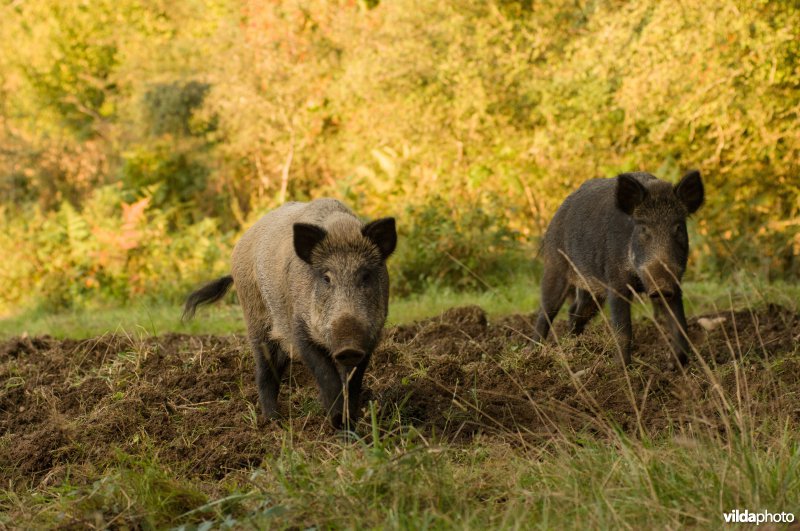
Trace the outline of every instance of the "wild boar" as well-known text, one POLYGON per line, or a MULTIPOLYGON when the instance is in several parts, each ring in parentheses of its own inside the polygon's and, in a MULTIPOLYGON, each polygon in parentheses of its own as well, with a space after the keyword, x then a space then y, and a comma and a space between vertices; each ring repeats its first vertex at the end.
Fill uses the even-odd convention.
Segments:
POLYGON ((362 381, 372 353, 378 344, 388 312, 389 282, 386 260, 395 250, 397 239, 395 218, 383 218, 364 224, 341 202, 331 199, 318 199, 307 203, 288 203, 266 214, 242 236, 232 252, 232 274, 213 281, 190 295, 185 302, 184 316, 191 318, 198 305, 217 301, 234 283, 241 304, 256 364, 256 379, 261 409, 266 418, 275 417, 281 379, 291 353, 296 353, 313 374, 319 387, 321 401, 332 425, 337 428, 351 427, 358 417, 362 381))
POLYGON ((704 201, 704 187, 698 171, 690 171, 674 186, 647 173, 623 173, 614 178, 588 180, 562 202, 546 231, 542 248, 544 266, 541 287, 541 309, 537 319, 534 339, 541 342, 547 337, 552 322, 566 298, 574 287, 574 301, 569 310, 569 330, 579 335, 608 298, 612 324, 617 331, 624 364, 631 363, 632 330, 630 305, 634 292, 646 294, 651 300, 657 314, 667 325, 670 332, 672 348, 681 364, 687 364, 689 348, 686 333, 687 327, 682 300, 681 281, 688 260, 689 244, 686 223, 687 217, 697 211, 704 201))

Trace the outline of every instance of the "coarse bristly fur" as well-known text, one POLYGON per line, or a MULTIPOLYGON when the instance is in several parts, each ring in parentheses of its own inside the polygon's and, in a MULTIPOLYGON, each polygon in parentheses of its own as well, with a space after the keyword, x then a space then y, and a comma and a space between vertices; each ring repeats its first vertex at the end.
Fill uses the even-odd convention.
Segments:
POLYGON ((187 299, 186 314, 191 316, 198 305, 224 296, 225 279, 232 278, 240 300, 256 362, 256 378, 262 411, 268 417, 276 416, 281 376, 291 355, 298 354, 315 376, 323 405, 333 425, 339 428, 355 421, 359 413, 359 399, 363 377, 372 353, 378 344, 388 311, 389 281, 386 259, 394 252, 397 238, 394 218, 383 218, 364 225, 342 202, 331 199, 320 199, 305 203, 288 203, 266 214, 243 235, 233 250, 231 277, 224 277, 201 288, 187 299))
POLYGON ((575 299, 569 310, 570 331, 579 335, 608 298, 611 311, 612 324, 618 332, 623 359, 626 364, 631 362, 632 338, 630 303, 634 293, 644 293, 651 299, 656 311, 667 323, 671 335, 672 347, 680 363, 686 364, 689 351, 680 282, 686 267, 689 249, 686 219, 700 207, 704 199, 704 191, 699 172, 691 170, 674 186, 647 173, 626 173, 610 179, 593 179, 586 182, 568 197, 558 209, 547 229, 542 248, 544 267, 541 289, 541 309, 537 321, 534 339, 541 342, 547 337, 552 322, 563 303, 573 289, 575 299))

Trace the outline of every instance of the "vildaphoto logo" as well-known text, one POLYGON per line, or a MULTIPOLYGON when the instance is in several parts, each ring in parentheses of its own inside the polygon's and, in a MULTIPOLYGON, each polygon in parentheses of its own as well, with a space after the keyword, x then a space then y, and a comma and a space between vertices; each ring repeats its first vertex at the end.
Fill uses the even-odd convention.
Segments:
POLYGON ((765 510, 760 512, 752 512, 746 509, 744 510, 735 509, 731 511, 723 514, 726 523, 754 523, 757 525, 764 523, 790 523, 794 522, 795 518, 794 514, 789 512, 771 513, 765 510))

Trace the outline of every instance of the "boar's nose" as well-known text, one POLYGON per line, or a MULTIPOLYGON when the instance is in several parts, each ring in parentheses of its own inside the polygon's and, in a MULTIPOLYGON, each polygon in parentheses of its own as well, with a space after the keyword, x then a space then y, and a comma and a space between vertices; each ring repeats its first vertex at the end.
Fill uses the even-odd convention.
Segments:
POLYGON ((345 366, 352 366, 356 365, 365 357, 368 343, 367 338, 367 330, 363 323, 352 315, 345 315, 335 320, 332 327, 331 350, 333 359, 338 363, 345 366))
POLYGON ((664 288, 660 290, 654 290, 647 295, 652 299, 659 299, 663 297, 666 300, 670 300, 674 295, 674 291, 670 288, 664 288))
POLYGON ((365 351, 352 347, 345 347, 333 353, 333 357, 336 362, 344 366, 351 367, 356 365, 361 362, 365 355, 365 351))

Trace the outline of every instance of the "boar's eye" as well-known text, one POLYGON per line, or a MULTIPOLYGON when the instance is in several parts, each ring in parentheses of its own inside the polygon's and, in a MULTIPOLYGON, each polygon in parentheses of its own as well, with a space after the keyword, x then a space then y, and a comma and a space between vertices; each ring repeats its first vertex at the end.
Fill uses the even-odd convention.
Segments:
POLYGON ((682 224, 680 223, 675 223, 673 226, 672 230, 674 235, 680 235, 682 231, 682 224))
POLYGON ((359 283, 361 286, 369 284, 372 279, 372 275, 370 271, 365 271, 360 274, 359 283))
POLYGON ((325 272, 323 276, 323 280, 325 284, 330 285, 332 280, 331 275, 329 272, 325 272))

